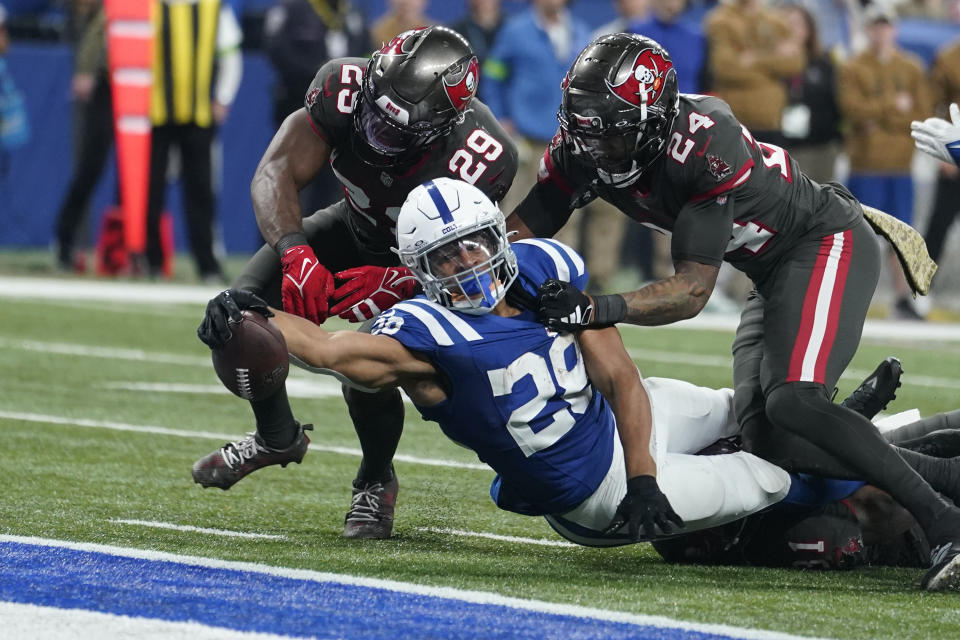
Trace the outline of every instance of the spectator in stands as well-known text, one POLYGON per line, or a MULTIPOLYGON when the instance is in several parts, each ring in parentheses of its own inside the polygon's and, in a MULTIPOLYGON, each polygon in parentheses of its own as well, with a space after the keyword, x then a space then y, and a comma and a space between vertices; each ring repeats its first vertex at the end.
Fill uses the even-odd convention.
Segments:
POLYGON ((101 3, 85 21, 81 15, 75 16, 79 33, 74 62, 74 72, 71 83, 71 96, 75 103, 74 168, 73 175, 59 211, 56 224, 57 268, 64 271, 85 271, 85 256, 75 249, 80 231, 89 219, 89 201, 105 167, 114 136, 111 91, 107 61, 105 13, 101 3))
MULTIPOLYGON (((483 65, 487 58, 497 35, 503 23, 503 17, 500 0, 468 0, 468 13, 463 19, 450 26, 462 35, 467 38, 478 58, 479 64, 483 65)), ((477 96, 485 101, 484 92, 484 84, 479 84, 477 96)))
POLYGON ((225 119, 239 86, 242 69, 240 46, 242 35, 235 13, 229 4, 214 0, 164 0, 158 4, 153 73, 154 81, 151 108, 152 130, 146 252, 148 275, 160 276, 163 262, 160 234, 160 217, 164 206, 170 146, 179 147, 185 207, 192 252, 200 278, 205 281, 224 282, 224 276, 213 249, 213 228, 215 201, 211 153, 216 129, 225 119))
MULTIPOLYGON (((909 224, 912 220, 913 190, 910 168, 913 152, 913 143, 908 133, 911 120, 924 117, 929 111, 925 74, 921 62, 910 54, 899 49, 896 44, 896 17, 891 8, 877 4, 868 6, 865 12, 865 24, 869 47, 841 68, 838 92, 840 107, 847 121, 846 150, 850 158, 851 170, 848 187, 861 202, 885 211, 909 224)), ((894 254, 889 250, 888 255, 897 298, 894 304, 894 314, 905 319, 922 319, 910 300, 910 290, 894 254)))
POLYGON ((646 18, 649 12, 649 8, 650 0, 615 0, 614 4, 617 14, 615 19, 596 28, 591 36, 592 40, 601 35, 612 33, 625 32, 629 30, 629 25, 633 22, 642 20, 646 18))
POLYGON ((764 0, 727 0, 707 15, 704 23, 710 52, 709 61, 714 93, 728 102, 739 122, 748 128, 756 139, 769 143, 783 144, 780 121, 782 112, 787 103, 787 92, 784 80, 803 71, 805 64, 804 54, 796 40, 790 36, 789 26, 780 14, 767 8, 764 0))
MULTIPOLYGON (((266 12, 264 24, 264 48, 275 70, 277 80, 274 86, 273 115, 274 126, 277 130, 289 114, 304 107, 304 97, 320 66, 332 58, 368 56, 370 52, 370 34, 364 14, 354 7, 350 0, 280 0, 266 12)), ((342 189, 332 172, 323 172, 300 192, 301 208, 306 216, 342 198, 342 189)))
POLYGON ((426 0, 388 0, 389 9, 382 17, 375 22, 371 28, 371 41, 373 50, 378 50, 395 36, 405 31, 418 27, 423 27, 436 24, 436 21, 425 14, 426 0))
POLYGON ((9 38, 6 27, 6 9, 0 4, 0 176, 4 175, 8 152, 24 145, 29 137, 27 114, 22 95, 15 85, 12 76, 7 68, 5 56, 9 46, 9 38))
MULTIPOLYGON (((940 162, 935 201, 924 237, 932 260, 938 261, 942 253, 945 239, 960 207, 960 170, 954 162, 940 162)), ((931 73, 931 84, 933 91, 933 101, 939 115, 946 115, 948 104, 960 101, 960 40, 944 48, 938 55, 931 73)))
MULTIPOLYGON (((573 15, 566 7, 566 0, 533 0, 530 8, 508 20, 499 33, 483 70, 487 105, 517 143, 520 153, 520 164, 513 186, 501 205, 502 210, 511 211, 535 183, 545 148, 557 132, 556 107, 560 97, 562 80, 579 51, 590 41, 589 26, 573 15)), ((615 211, 600 206, 586 209, 567 224, 558 239, 582 251, 592 273, 591 286, 600 292, 619 269, 619 242, 622 237, 623 223, 615 211), (586 242, 580 243, 581 230, 586 230, 586 242)))
POLYGON ((797 160, 807 176, 821 183, 833 180, 834 166, 839 150, 840 133, 839 128, 840 115, 836 100, 836 84, 835 69, 830 55, 820 46, 816 24, 810 11, 800 5, 788 5, 783 10, 792 33, 805 54, 806 68, 787 79, 788 103, 782 114, 782 127, 787 149, 797 160))
POLYGON ((686 6, 686 0, 650 0, 650 14, 644 19, 630 21, 626 31, 640 34, 653 39, 669 51, 676 52, 671 57, 678 76, 679 88, 682 93, 700 93, 699 79, 705 59, 705 40, 702 32, 680 21, 686 6))

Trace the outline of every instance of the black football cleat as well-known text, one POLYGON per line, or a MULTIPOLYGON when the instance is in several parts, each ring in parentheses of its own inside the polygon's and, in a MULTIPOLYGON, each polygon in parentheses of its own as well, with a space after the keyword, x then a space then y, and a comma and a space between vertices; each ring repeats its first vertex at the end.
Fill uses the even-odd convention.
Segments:
POLYGON ((889 356, 840 404, 872 420, 876 414, 885 409, 890 402, 896 398, 895 393, 896 389, 901 386, 900 378, 903 372, 900 360, 893 356, 889 356))
POLYGON ((399 486, 396 474, 391 466, 389 479, 370 483, 354 480, 351 507, 345 518, 344 537, 356 539, 385 539, 391 536, 394 519, 394 514, 399 486))
POLYGON ((931 568, 926 572, 921 581, 920 588, 929 591, 960 591, 960 545, 956 541, 943 544, 935 548, 931 555, 931 568))
POLYGON ((228 443, 194 463, 192 473, 194 481, 205 488, 216 487, 227 490, 244 477, 262 467, 279 464, 284 467, 291 462, 301 463, 310 442, 305 431, 314 429, 311 424, 298 425, 298 436, 290 446, 281 450, 273 449, 265 445, 258 434, 252 433, 242 440, 228 443))

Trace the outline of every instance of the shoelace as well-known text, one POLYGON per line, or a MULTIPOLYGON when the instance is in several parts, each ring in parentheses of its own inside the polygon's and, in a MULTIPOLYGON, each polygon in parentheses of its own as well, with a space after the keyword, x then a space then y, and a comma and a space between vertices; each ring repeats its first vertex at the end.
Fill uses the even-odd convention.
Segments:
POLYGON ((380 508, 381 494, 384 489, 382 483, 373 483, 360 490, 353 496, 351 508, 346 517, 346 521, 354 521, 375 522, 380 520, 378 513, 380 508))
POLYGON ((235 469, 237 465, 243 464, 244 461, 250 459, 259 452, 261 448, 257 443, 254 434, 249 434, 248 437, 242 440, 229 443, 222 448, 222 455, 225 462, 231 469, 235 469))
POLYGON ((931 559, 931 566, 935 566, 945 560, 950 553, 954 543, 946 543, 939 546, 933 551, 931 559))

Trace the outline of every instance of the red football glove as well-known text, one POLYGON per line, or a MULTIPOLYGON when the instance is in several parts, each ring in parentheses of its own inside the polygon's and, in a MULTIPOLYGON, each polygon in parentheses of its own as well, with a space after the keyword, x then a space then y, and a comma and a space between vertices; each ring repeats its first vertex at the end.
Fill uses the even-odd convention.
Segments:
POLYGON ((285 311, 305 318, 317 324, 321 324, 327 319, 330 293, 334 288, 333 276, 318 260, 310 245, 303 244, 289 247, 284 252, 281 258, 283 276, 281 288, 283 307, 285 311))
POLYGON ((419 285, 409 268, 403 267, 390 267, 364 266, 341 271, 336 274, 337 280, 347 280, 334 291, 333 298, 337 301, 330 311, 330 315, 336 315, 352 322, 358 322, 372 318, 400 301, 411 298, 419 285))

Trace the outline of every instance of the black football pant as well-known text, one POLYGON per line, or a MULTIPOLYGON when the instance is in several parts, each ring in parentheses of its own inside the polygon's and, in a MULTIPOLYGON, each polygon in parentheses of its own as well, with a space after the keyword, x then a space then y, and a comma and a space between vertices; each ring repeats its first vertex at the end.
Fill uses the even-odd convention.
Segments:
POLYGON ((73 250, 76 243, 78 230, 89 217, 89 202, 105 167, 114 137, 114 127, 109 77, 105 72, 97 77, 88 103, 80 108, 76 124, 79 129, 75 138, 77 146, 75 153, 73 176, 57 217, 56 231, 59 264, 64 267, 71 267, 73 258, 73 250))
POLYGON ((215 133, 214 127, 202 127, 190 124, 154 126, 152 130, 148 204, 146 226, 146 255, 148 267, 153 275, 159 273, 163 260, 160 230, 160 218, 165 203, 168 163, 170 147, 175 145, 179 148, 182 168, 180 177, 183 187, 185 213, 191 250, 199 275, 219 277, 222 272, 218 261, 213 252, 213 223, 215 212, 215 200, 213 188, 211 151, 215 133))
MULTIPOLYGON (((344 385, 343 394, 364 454, 357 478, 365 482, 384 479, 390 475, 390 466, 402 433, 404 410, 399 390, 389 389, 374 393, 362 392, 344 385)), ((350 222, 350 213, 346 202, 342 200, 303 219, 305 233, 320 262, 332 273, 363 265, 396 266, 400 263, 397 255, 387 249, 390 244, 363 239, 350 222)), ((281 287, 282 275, 280 259, 271 246, 264 245, 254 256, 234 283, 233 287, 254 291, 275 308, 282 308, 281 287)), ((258 418, 258 430, 269 446, 283 449, 297 436, 293 424, 270 434, 264 432, 257 403, 252 403, 258 418)))
POLYGON ((862 220, 849 230, 797 246, 763 282, 759 297, 752 299, 744 310, 734 347, 735 405, 746 449, 793 472, 811 472, 834 477, 857 477, 888 492, 915 516, 933 545, 960 537, 960 511, 945 502, 927 482, 887 443, 868 419, 830 400, 830 393, 858 347, 866 312, 876 286, 880 265, 880 248, 873 230, 862 220))

